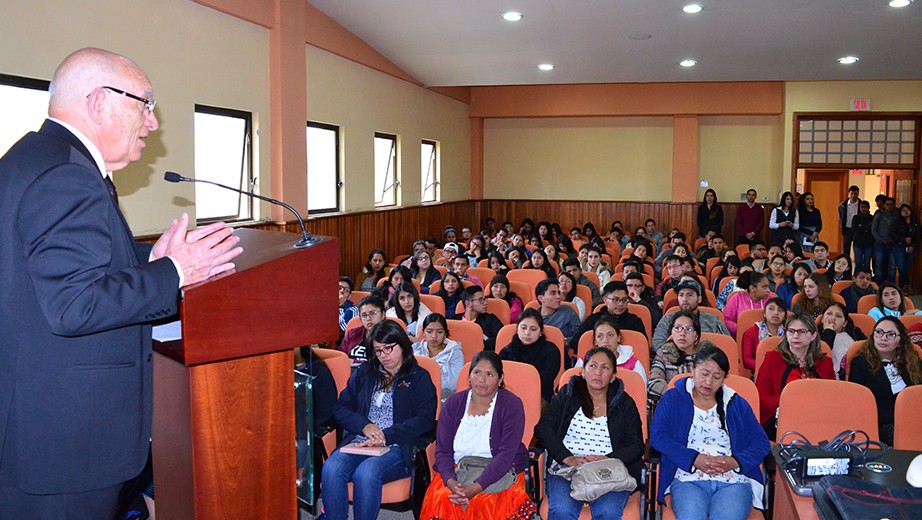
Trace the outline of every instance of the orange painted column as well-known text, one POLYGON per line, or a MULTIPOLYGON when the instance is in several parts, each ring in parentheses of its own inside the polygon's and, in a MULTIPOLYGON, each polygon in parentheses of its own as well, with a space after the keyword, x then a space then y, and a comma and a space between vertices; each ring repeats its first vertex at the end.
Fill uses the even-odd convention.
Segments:
POLYGON ((694 115, 676 115, 674 119, 672 197, 672 202, 695 202, 697 198, 698 174, 698 117, 694 115))
POLYGON ((470 155, 471 159, 470 176, 470 200, 484 200, 484 119, 479 117, 470 117, 471 127, 470 133, 471 139, 470 155))
MULTIPOLYGON (((275 27, 270 30, 269 70, 270 74, 270 135, 262 137, 270 139, 271 169, 271 197, 285 202, 297 209, 304 215, 307 211, 307 165, 305 132, 306 124, 306 80, 305 5, 304 0, 275 0, 275 27)), ((271 205, 271 219, 277 222, 295 218, 293 214, 275 205, 271 205)))

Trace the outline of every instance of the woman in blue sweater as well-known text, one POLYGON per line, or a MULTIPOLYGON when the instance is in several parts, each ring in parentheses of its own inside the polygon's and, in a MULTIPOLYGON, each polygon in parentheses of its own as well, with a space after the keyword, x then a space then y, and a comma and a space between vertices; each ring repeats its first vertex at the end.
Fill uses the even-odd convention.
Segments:
POLYGON ((746 519, 753 506, 761 508, 763 481, 760 465, 770 449, 770 443, 749 404, 723 383, 729 369, 729 360, 718 347, 704 347, 695 355, 692 376, 680 381, 660 399, 651 424, 650 439, 652 446, 662 453, 658 499, 662 503, 666 493, 672 494, 672 508, 680 519, 705 519, 719 511, 723 519, 746 519))
POLYGON ((355 520, 375 520, 380 508, 383 484, 408 477, 414 447, 420 446, 420 437, 434 429, 437 404, 437 394, 429 373, 415 362, 411 341, 398 323, 386 319, 373 327, 369 333, 371 348, 368 352, 370 359, 357 368, 350 378, 334 408, 334 417, 343 430, 343 440, 340 447, 353 443, 363 446, 388 446, 391 450, 380 456, 368 456, 343 453, 338 447, 322 467, 322 496, 326 517, 330 520, 346 520, 348 511, 348 482, 353 482, 357 490, 353 497, 353 511, 355 520))

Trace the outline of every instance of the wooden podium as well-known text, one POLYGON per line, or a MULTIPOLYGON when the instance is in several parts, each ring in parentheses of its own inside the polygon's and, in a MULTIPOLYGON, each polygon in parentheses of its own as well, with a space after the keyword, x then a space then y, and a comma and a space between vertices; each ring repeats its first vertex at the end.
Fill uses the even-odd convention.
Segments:
POLYGON ((236 271, 186 289, 180 309, 182 340, 154 343, 154 413, 152 429, 156 514, 162 520, 297 519, 293 348, 338 339, 338 241, 329 237, 306 249, 293 249, 299 234, 241 229, 235 231, 245 252, 235 259, 236 271))

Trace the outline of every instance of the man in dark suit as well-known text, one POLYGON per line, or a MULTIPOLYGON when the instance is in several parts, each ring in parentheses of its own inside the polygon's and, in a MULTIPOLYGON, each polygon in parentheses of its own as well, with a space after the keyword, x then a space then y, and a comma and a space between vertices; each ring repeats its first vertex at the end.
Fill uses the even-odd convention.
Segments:
POLYGON ((179 288, 233 268, 231 260, 241 252, 230 229, 219 223, 187 233, 188 215, 175 220, 156 244, 136 244, 118 206, 108 174, 140 159, 148 133, 157 129, 151 83, 142 70, 126 58, 98 49, 82 49, 67 57, 55 71, 50 90, 49 117, 38 132, 28 133, 0 159, 0 452, 0 517, 28 519, 39 518, 112 519, 120 484, 138 475, 145 463, 150 433, 152 382, 151 321, 178 312, 179 288))

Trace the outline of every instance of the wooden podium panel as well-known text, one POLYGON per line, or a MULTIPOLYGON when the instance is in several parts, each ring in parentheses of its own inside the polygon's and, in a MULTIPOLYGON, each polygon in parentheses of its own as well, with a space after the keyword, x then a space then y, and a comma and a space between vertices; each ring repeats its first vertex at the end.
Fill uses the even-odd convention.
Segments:
POLYGON ((245 252, 235 260, 235 272, 186 289, 181 309, 183 340, 155 344, 153 445, 155 489, 158 519, 293 519, 297 518, 293 354, 293 348, 338 339, 338 243, 329 237, 309 248, 296 250, 291 247, 300 236, 288 233, 237 229, 245 252))

